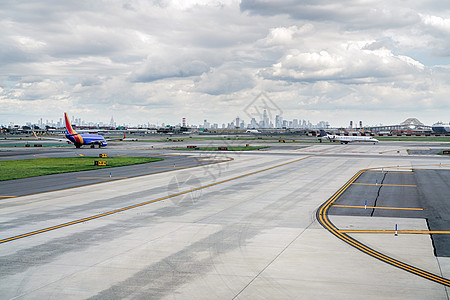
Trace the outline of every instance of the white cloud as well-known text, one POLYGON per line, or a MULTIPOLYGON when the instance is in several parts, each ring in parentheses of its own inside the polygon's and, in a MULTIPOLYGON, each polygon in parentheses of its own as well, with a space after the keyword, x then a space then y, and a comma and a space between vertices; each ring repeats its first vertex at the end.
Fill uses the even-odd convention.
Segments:
POLYGON ((244 69, 233 68, 229 66, 225 67, 211 70, 210 72, 203 74, 200 78, 199 82, 196 83, 195 89, 197 92, 201 92, 212 95, 230 94, 254 87, 255 85, 255 81, 252 75, 248 73, 248 71, 244 69))
POLYGON ((59 110, 73 110, 94 118, 115 112, 115 119, 127 122, 152 122, 152 118, 174 123, 182 114, 190 120, 226 122, 238 115, 261 91, 265 91, 285 111, 285 117, 328 119, 337 127, 353 115, 366 116, 368 123, 395 123, 406 112, 416 117, 427 116, 429 123, 444 118, 444 101, 450 94, 447 82, 450 68, 450 20, 450 5, 432 0, 403 2, 383 0, 305 1, 283 0, 200 0, 194 1, 160 0, 74 2, 45 0, 39 1, 5 1, 0 12, 0 113, 2 121, 32 122, 37 112, 50 115, 44 118, 60 118, 59 110))
POLYGON ((408 75, 423 70, 425 66, 409 57, 394 55, 390 50, 383 48, 372 50, 367 50, 367 41, 354 42, 328 46, 327 49, 319 52, 302 52, 295 50, 284 56, 270 68, 263 70, 261 73, 264 77, 291 81, 336 81, 363 80, 366 82, 372 82, 375 80, 385 81, 385 78, 392 78, 396 76, 408 75))
POLYGON ((425 25, 428 25, 436 28, 437 29, 447 33, 450 33, 450 18, 443 18, 438 16, 426 15, 421 15, 422 20, 425 25))
POLYGON ((209 69, 208 65, 204 62, 200 60, 187 60, 174 57, 172 60, 152 59, 148 60, 133 73, 131 77, 131 81, 142 82, 149 82, 166 78, 198 76, 208 71, 209 69))

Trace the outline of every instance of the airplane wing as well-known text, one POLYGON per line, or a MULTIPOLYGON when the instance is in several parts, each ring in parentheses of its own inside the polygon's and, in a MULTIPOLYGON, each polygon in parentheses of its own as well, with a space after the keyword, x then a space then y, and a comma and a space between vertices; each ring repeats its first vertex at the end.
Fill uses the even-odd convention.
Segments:
POLYGON ((121 137, 115 138, 107 138, 107 139, 105 138, 106 141, 124 141, 126 138, 126 134, 124 131, 123 136, 124 137, 119 138, 121 137))
POLYGON ((71 144, 71 142, 65 138, 60 138, 44 137, 40 136, 38 137, 34 131, 32 131, 35 138, 39 140, 52 140, 62 142, 66 142, 70 144, 71 144))

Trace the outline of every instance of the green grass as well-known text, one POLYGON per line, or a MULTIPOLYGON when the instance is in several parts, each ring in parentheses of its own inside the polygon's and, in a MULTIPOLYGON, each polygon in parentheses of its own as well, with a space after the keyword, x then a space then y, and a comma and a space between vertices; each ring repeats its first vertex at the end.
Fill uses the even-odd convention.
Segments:
POLYGON ((65 143, 50 143, 28 142, 30 143, 24 142, 1 142, 0 145, 0 147, 21 147, 25 148, 27 143, 28 144, 30 145, 30 148, 34 148, 34 145, 42 145, 42 147, 73 147, 73 145, 65 143))
POLYGON ((23 178, 54 174, 81 171, 130 165, 146 163, 163 160, 162 158, 140 157, 117 157, 109 158, 87 157, 72 157, 70 158, 44 158, 20 160, 0 161, 0 181, 23 178), (95 160, 107 161, 107 166, 95 166, 94 163, 95 160))
MULTIPOLYGON (((319 138, 308 138, 310 139, 296 140, 295 141, 291 140, 285 139, 285 143, 287 144, 296 143, 308 143, 308 144, 313 143, 317 143, 321 142, 317 139, 319 138)), ((283 142, 279 142, 279 140, 275 140, 277 141, 268 141, 264 143, 278 143, 283 144, 283 142)))
MULTIPOLYGON (((233 146, 231 147, 227 147, 227 152, 228 151, 246 151, 257 150, 265 148, 267 148, 267 146, 257 146, 241 147, 237 147, 233 146)), ((197 149, 193 148, 175 148, 172 150, 179 150, 184 151, 182 150, 195 151, 219 151, 219 149, 218 148, 226 147, 227 146, 220 146, 222 147, 198 147, 197 149)))
POLYGON ((185 141, 192 140, 256 140, 254 141, 261 140, 284 140, 288 141, 296 140, 300 138, 307 138, 306 136, 302 136, 298 137, 294 136, 272 136, 263 135, 259 136, 249 136, 229 137, 230 136, 224 137, 194 137, 187 139, 186 137, 185 141))
POLYGON ((440 136, 436 137, 432 136, 380 136, 375 136, 373 137, 381 141, 431 141, 446 142, 450 142, 450 136, 440 136))

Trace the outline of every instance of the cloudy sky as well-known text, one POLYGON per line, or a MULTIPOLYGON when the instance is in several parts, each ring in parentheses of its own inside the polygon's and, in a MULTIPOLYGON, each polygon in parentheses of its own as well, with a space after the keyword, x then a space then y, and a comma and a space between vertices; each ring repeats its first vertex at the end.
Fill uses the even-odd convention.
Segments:
POLYGON ((285 119, 305 119, 315 123, 324 119, 334 126, 345 126, 352 120, 372 124, 395 124, 413 116, 429 125, 438 121, 450 122, 450 2, 437 0, 302 0, 220 0, 216 1, 196 0, 115 1, 3 0, 0 9, 0 124, 34 122, 39 118, 58 120, 65 112, 85 120, 108 122, 112 115, 118 123, 179 123, 184 116, 190 124, 200 124, 204 119, 221 124, 230 122, 237 116, 249 122, 246 109, 262 91, 280 110, 285 119))

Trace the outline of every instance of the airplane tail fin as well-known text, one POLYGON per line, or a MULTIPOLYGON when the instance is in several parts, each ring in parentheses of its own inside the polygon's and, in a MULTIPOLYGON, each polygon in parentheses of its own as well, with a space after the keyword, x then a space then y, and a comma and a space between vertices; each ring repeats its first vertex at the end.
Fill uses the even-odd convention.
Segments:
POLYGON ((326 132, 322 129, 320 131, 320 135, 318 136, 322 137, 327 136, 326 132))
POLYGON ((66 112, 64 113, 65 117, 66 133, 66 134, 71 135, 76 135, 77 133, 73 128, 68 117, 67 113, 66 112))

